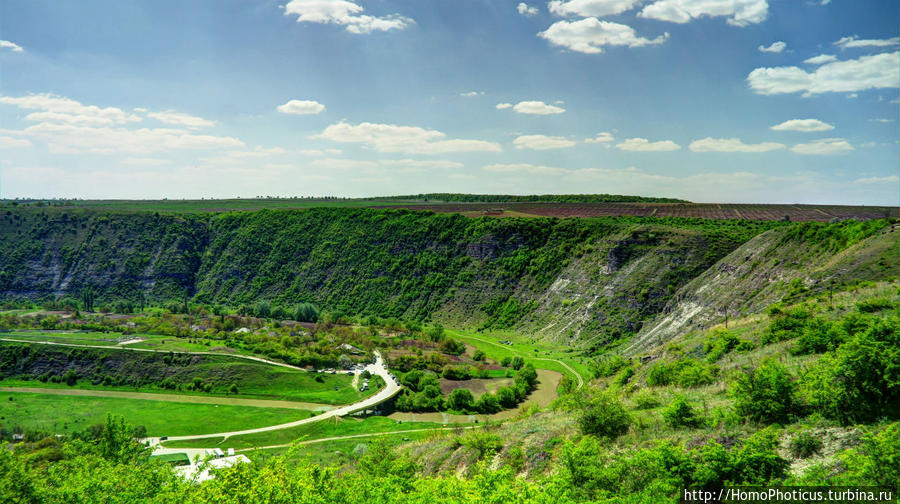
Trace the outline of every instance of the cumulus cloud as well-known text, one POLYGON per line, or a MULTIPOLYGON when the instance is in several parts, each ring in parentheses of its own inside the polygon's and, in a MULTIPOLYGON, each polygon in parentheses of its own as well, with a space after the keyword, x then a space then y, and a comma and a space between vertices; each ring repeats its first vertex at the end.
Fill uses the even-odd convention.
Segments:
POLYGON ((776 41, 767 47, 762 45, 758 46, 758 51, 763 52, 776 53, 780 53, 786 48, 787 44, 782 41, 776 41))
POLYGON ((742 27, 760 23, 766 19, 768 14, 768 5, 767 0, 659 0, 643 8, 638 15, 639 17, 648 18, 678 23, 686 23, 703 16, 716 17, 727 17, 727 24, 742 27))
POLYGON ((326 110, 326 107, 322 104, 316 101, 308 100, 300 100, 292 99, 285 103, 276 107, 277 111, 285 114, 304 115, 313 115, 318 114, 326 110))
POLYGON ((804 63, 815 65, 819 65, 832 62, 837 61, 837 58, 833 55, 822 54, 817 56, 806 59, 804 63))
POLYGON ((544 150, 566 148, 574 146, 576 142, 567 139, 563 137, 556 136, 534 135, 524 135, 516 138, 513 143, 517 149, 521 149, 544 150))
POLYGON ((101 126, 107 126, 124 124, 130 122, 141 122, 141 118, 133 114, 129 114, 118 108, 110 107, 86 106, 75 100, 51 94, 34 94, 21 97, 0 96, 0 104, 14 105, 22 109, 41 111, 27 115, 26 120, 36 122, 49 122, 101 126))
POLYGON ((896 71, 900 61, 900 52, 864 56, 854 59, 827 63, 819 67, 813 73, 794 66, 789 67, 759 68, 752 70, 747 78, 750 88, 756 93, 766 95, 801 92, 808 95, 830 92, 853 92, 871 89, 900 87, 900 74, 896 71))
POLYGON ((284 15, 289 16, 296 15, 298 23, 306 22, 344 26, 347 31, 357 34, 364 34, 377 31, 402 30, 415 23, 412 19, 396 14, 383 17, 379 17, 363 14, 364 8, 356 3, 345 0, 292 0, 284 6, 284 15))
POLYGON ((413 126, 403 126, 365 122, 355 125, 343 121, 329 126, 321 133, 312 137, 346 143, 358 143, 371 147, 380 152, 403 152, 415 154, 434 154, 454 152, 472 152, 476 151, 493 152, 499 152, 503 150, 498 143, 479 140, 455 139, 446 139, 446 134, 442 132, 413 126))
POLYGON ((23 139, 15 138, 7 136, 0 136, 0 148, 5 149, 31 147, 32 143, 28 139, 23 139))
POLYGON ((25 50, 17 44, 10 41, 4 40, 0 40, 0 49, 8 49, 14 52, 22 52, 25 50))
POLYGON ((518 173, 536 175, 556 175, 566 173, 566 170, 562 168, 536 165, 525 163, 520 163, 516 164, 495 164, 487 165, 482 168, 485 171, 497 173, 518 173))
POLYGON ((867 47, 890 47, 900 45, 900 37, 896 37, 885 39, 859 39, 857 35, 843 37, 832 44, 844 50, 845 49, 867 47))
POLYGON ((835 126, 817 119, 791 119, 770 127, 771 130, 780 131, 816 132, 833 130, 835 126))
POLYGON ((523 2, 520 2, 517 6, 517 11, 520 15, 527 16, 533 16, 538 14, 538 9, 523 2))
POLYGON ((587 143, 593 143, 606 144, 607 146, 615 140, 612 134, 608 132, 599 132, 595 137, 591 138, 586 138, 585 141, 587 143))
POLYGON ((649 39, 637 36, 635 30, 628 25, 605 21, 601 21, 594 17, 590 17, 576 21, 557 21, 538 35, 551 43, 571 50, 588 54, 598 54, 604 52, 604 46, 615 46, 638 47, 663 43, 669 36, 668 32, 654 39, 649 39))
MULTIPOLYGON (((542 115, 562 114, 566 111, 564 108, 547 104, 541 101, 522 101, 513 106, 512 108, 515 112, 523 114, 542 115)), ((497 108, 509 108, 505 106, 501 107, 498 104, 497 108)))
MULTIPOLYGON (((141 117, 127 113, 116 107, 101 107, 83 104, 69 98, 47 94, 40 94, 21 97, 0 96, 0 104, 13 105, 26 110, 38 110, 25 116, 25 121, 37 123, 20 130, 4 130, 8 134, 45 142, 50 152, 64 154, 85 152, 99 154, 123 153, 132 154, 143 154, 168 150, 234 148, 243 147, 243 142, 236 138, 197 134, 186 129, 174 128, 148 128, 132 129, 128 127, 133 123, 142 121, 141 117)), ((195 119, 204 120, 170 111, 166 117, 170 119, 196 124, 195 119)))
POLYGON ((167 124, 186 127, 190 129, 196 129, 214 126, 216 122, 191 115, 170 110, 168 111, 147 113, 147 116, 167 124))
POLYGON ((828 155, 844 153, 855 150, 854 147, 842 138, 828 138, 817 140, 809 143, 799 144, 792 147, 791 151, 798 154, 807 155, 828 155))
POLYGON ((47 143, 50 150, 55 153, 77 153, 86 152, 99 154, 124 153, 135 153, 139 154, 175 150, 195 150, 243 147, 243 142, 236 138, 194 134, 186 130, 161 128, 143 128, 134 130, 125 128, 91 127, 66 124, 42 123, 25 128, 19 133, 26 136, 43 140, 47 143))
POLYGON ((485 94, 484 91, 472 91, 468 92, 460 93, 461 98, 462 97, 474 97, 481 96, 485 94))
POLYGON ((630 138, 621 143, 616 145, 616 148, 627 151, 654 152, 672 151, 680 149, 680 146, 671 140, 656 141, 652 142, 644 138, 630 138))
POLYGON ((560 16, 568 16, 573 15, 583 17, 600 17, 610 15, 616 15, 631 9, 641 0, 571 0, 563 1, 555 0, 548 3, 548 10, 553 14, 560 16))
POLYGON ((690 150, 696 152, 717 152, 740 153, 758 153, 771 151, 785 148, 785 144, 770 142, 766 142, 755 144, 745 144, 739 138, 721 139, 708 137, 703 139, 694 141, 689 146, 690 150))
POLYGON ((501 110, 511 108, 513 105, 510 103, 500 103, 495 106, 495 107, 497 110, 501 110))

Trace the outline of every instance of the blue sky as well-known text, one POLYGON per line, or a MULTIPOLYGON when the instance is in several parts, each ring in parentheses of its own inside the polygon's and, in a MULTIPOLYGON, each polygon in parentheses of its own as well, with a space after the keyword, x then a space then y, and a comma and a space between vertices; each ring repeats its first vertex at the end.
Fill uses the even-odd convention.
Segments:
POLYGON ((346 0, 82 2, 0 0, 0 193, 1 197, 170 198, 337 195, 358 196, 439 192, 502 193, 616 193, 679 197, 696 201, 873 204, 898 204, 900 49, 900 4, 894 0, 564 0, 547 2, 486 0, 346 0))

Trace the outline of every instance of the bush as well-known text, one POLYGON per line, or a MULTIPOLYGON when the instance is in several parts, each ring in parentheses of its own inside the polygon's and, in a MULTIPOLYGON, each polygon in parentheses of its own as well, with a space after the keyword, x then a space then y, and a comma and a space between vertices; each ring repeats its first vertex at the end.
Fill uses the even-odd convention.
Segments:
POLYGON ((772 320, 766 331, 762 334, 761 341, 764 344, 768 344, 794 338, 798 336, 807 322, 812 317, 811 313, 802 307, 797 307, 783 312, 777 305, 769 310, 769 314, 772 320))
POLYGON ((633 401, 635 402, 636 408, 642 410, 655 408, 661 404, 659 397, 651 391, 647 390, 642 390, 633 396, 633 401))
POLYGON ((807 431, 803 431, 794 436, 790 442, 790 448, 791 452, 795 458, 807 458, 820 451, 823 446, 822 442, 819 438, 807 431))
POLYGON ((455 340, 451 338, 446 338, 440 343, 439 347, 440 351, 446 354, 459 356, 465 352, 465 347, 464 343, 455 340))
POLYGON ((478 361, 480 362, 485 360, 486 356, 484 352, 482 350, 478 349, 474 352, 473 356, 473 360, 478 361))
POLYGON ((294 309, 294 319, 301 322, 306 322, 313 323, 318 321, 319 315, 318 309, 312 303, 301 303, 294 309))
POLYGON ((592 399, 578 420, 579 428, 583 434, 588 434, 612 440, 627 432, 632 420, 622 403, 610 394, 606 393, 592 399))
POLYGON ((467 412, 473 409, 474 405, 474 398, 471 392, 467 389, 455 389, 450 394, 447 405, 452 410, 463 412, 467 412))
POLYGON ((737 379, 733 387, 733 394, 735 398, 735 407, 738 414, 754 421, 765 423, 783 423, 788 421, 794 414, 799 412, 800 404, 796 397, 796 386, 791 375, 785 367, 776 361, 770 359, 763 362, 757 369, 748 371, 737 379))
POLYGON ((873 298, 856 304, 858 309, 861 313, 873 313, 886 310, 893 308, 893 303, 887 298, 881 297, 883 298, 873 298))
POLYGON ((76 385, 77 381, 77 375, 75 371, 70 369, 63 375, 63 380, 67 385, 72 386, 76 385))
POLYGON ((668 425, 674 428, 684 427, 693 428, 702 425, 702 418, 690 405, 685 397, 677 394, 669 406, 664 409, 662 413, 665 421, 668 425))
POLYGON ((826 354, 801 379, 801 393, 812 409, 844 424, 848 424, 874 421, 882 417, 897 418, 900 414, 897 407, 900 401, 900 319, 878 320, 866 331, 853 337, 832 353, 826 354))
POLYGON ((683 387, 694 387, 714 383, 718 377, 719 367, 711 364, 705 364, 693 359, 682 359, 677 361, 657 364, 650 368, 647 377, 647 384, 653 386, 664 386, 674 384, 683 387))

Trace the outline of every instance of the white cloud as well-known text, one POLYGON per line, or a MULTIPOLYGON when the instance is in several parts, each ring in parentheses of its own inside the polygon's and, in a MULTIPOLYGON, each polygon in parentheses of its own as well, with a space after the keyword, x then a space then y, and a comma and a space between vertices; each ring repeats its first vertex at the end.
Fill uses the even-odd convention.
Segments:
POLYGON ((809 155, 826 155, 837 154, 855 150, 854 147, 845 140, 841 138, 826 138, 803 144, 798 144, 792 147, 791 151, 798 154, 809 155))
POLYGON ((335 155, 339 155, 343 153, 340 149, 301 149, 296 152, 306 156, 314 156, 335 155))
POLYGON ((832 55, 822 54, 817 56, 806 59, 804 63, 815 65, 819 65, 832 62, 837 61, 836 56, 832 55))
POLYGON ((762 45, 758 46, 758 51, 763 52, 776 53, 780 53, 786 48, 787 44, 782 41, 777 41, 766 47, 762 45))
POLYGON ((144 157, 127 157, 122 160, 122 164, 133 166, 160 166, 170 164, 171 162, 170 160, 164 159, 144 157))
POLYGON ((517 149, 521 149, 544 150, 566 148, 576 145, 576 142, 567 139, 563 137, 556 136, 534 135, 524 135, 516 138, 513 143, 517 149))
POLYGON ((4 40, 0 40, 0 49, 4 48, 9 49, 13 52, 22 52, 25 50, 17 44, 10 41, 4 40))
POLYGON ((21 139, 5 136, 0 136, 0 148, 5 149, 31 147, 32 143, 26 139, 21 139))
POLYGON ((585 141, 587 143, 596 143, 605 144, 609 144, 615 140, 612 134, 608 132, 600 132, 593 138, 586 138, 585 141))
POLYGON ((567 169, 538 165, 534 165, 526 163, 520 163, 518 164, 495 164, 487 165, 482 168, 485 171, 496 173, 525 173, 533 175, 556 175, 566 173, 567 169))
POLYGON ((475 151, 498 152, 502 151, 502 147, 498 143, 479 140, 453 139, 445 139, 446 134, 442 132, 413 126, 402 126, 366 122, 355 125, 344 122, 340 122, 329 126, 322 133, 312 137, 347 143, 360 143, 371 147, 380 152, 404 152, 414 154, 434 154, 454 152, 471 152, 475 151))
POLYGON ((689 147, 691 151, 698 152, 761 153, 785 148, 785 144, 770 142, 766 142, 755 144, 745 144, 739 138, 721 139, 708 137, 703 139, 693 141, 689 147))
POLYGON ((766 19, 768 14, 768 5, 767 0, 659 0, 643 8, 637 16, 677 23, 686 23, 692 20, 703 16, 716 17, 728 16, 727 23, 734 26, 742 27, 760 23, 766 19))
POLYGON ((900 182, 900 178, 896 175, 890 175, 892 176, 878 177, 874 177, 860 178, 853 181, 854 184, 861 184, 865 185, 872 184, 896 184, 900 182))
POLYGON ((548 3, 548 10, 553 14, 560 16, 568 16, 573 15, 583 17, 600 17, 610 15, 616 15, 631 9, 641 0, 571 0, 563 1, 555 0, 548 3))
POLYGON ((352 170, 370 174, 375 173, 382 173, 378 164, 373 161, 346 159, 327 158, 327 159, 314 160, 310 163, 312 167, 330 170, 352 170))
POLYGON ((888 47, 900 45, 900 37, 895 37, 887 39, 859 39, 857 35, 843 37, 832 44, 842 49, 866 47, 888 47))
MULTIPOLYGON (((23 109, 40 111, 26 115, 25 120, 38 123, 21 130, 4 130, 8 133, 44 141, 51 153, 84 153, 105 154, 118 153, 143 154, 161 151, 186 149, 193 150, 243 147, 243 142, 236 138, 196 134, 185 129, 153 128, 130 129, 124 126, 143 120, 138 116, 126 113, 115 107, 103 108, 91 105, 84 105, 72 99, 48 94, 41 94, 22 97, 0 97, 0 104, 14 105, 23 109)), ((183 115, 171 111, 176 117, 183 119, 183 115)))
POLYGON ((872 122, 887 123, 891 123, 895 121, 895 119, 883 118, 875 118, 869 120, 872 122))
POLYGON ((324 105, 316 101, 306 100, 300 100, 292 99, 285 103, 276 107, 277 111, 285 114, 304 115, 312 115, 322 113, 326 108, 324 105))
POLYGON ((495 107, 497 110, 501 110, 511 108, 513 105, 510 103, 500 103, 495 106, 495 107))
POLYGON ((853 92, 871 89, 900 87, 900 74, 896 71, 900 61, 900 52, 864 56, 854 59, 824 64, 811 73, 797 67, 756 68, 746 77, 750 88, 757 93, 766 95, 801 92, 809 95, 830 92, 853 92))
POLYGON ((550 105, 540 101, 522 101, 512 107, 515 112, 523 114, 543 115, 560 114, 565 112, 565 109, 554 105, 550 105))
POLYGON ((377 31, 402 30, 413 24, 413 20, 398 14, 382 17, 378 17, 362 14, 364 8, 358 4, 345 0, 292 0, 284 6, 285 16, 297 15, 297 22, 307 22, 323 24, 333 24, 343 26, 351 33, 364 34, 377 31))
POLYGON ((601 21, 594 17, 590 17, 576 21, 557 21, 538 35, 551 43, 571 50, 588 54, 598 54, 604 51, 603 46, 617 46, 638 47, 663 43, 669 36, 668 32, 654 39, 649 39, 637 36, 635 30, 628 25, 605 21, 601 21))
POLYGON ((517 11, 520 15, 529 16, 533 16, 538 14, 538 9, 523 2, 520 2, 517 6, 517 11))
POLYGON ((141 118, 133 114, 129 114, 118 108, 112 107, 101 108, 96 106, 86 106, 77 101, 67 98, 50 94, 38 94, 19 97, 0 96, 0 104, 14 105, 22 109, 42 111, 26 116, 26 120, 38 122, 48 122, 95 125, 99 126, 123 124, 130 122, 140 122, 141 118))
POLYGON ((653 152, 672 151, 680 149, 680 146, 671 140, 667 140, 652 142, 643 138, 630 138, 621 143, 616 145, 617 149, 628 151, 653 152))
POLYGON ((770 127, 771 130, 780 131, 816 132, 833 130, 835 126, 817 119, 791 119, 770 127))
POLYGON ((170 110, 168 111, 147 113, 147 116, 167 124, 186 127, 190 129, 196 129, 213 126, 217 123, 213 121, 183 113, 170 110))
POLYGON ((485 94, 484 91, 472 91, 468 92, 460 93, 461 98, 462 97, 474 97, 481 96, 485 94))
POLYGON ((446 170, 462 168, 465 167, 463 163, 445 160, 427 160, 405 159, 398 159, 394 160, 382 160, 378 162, 384 166, 397 168, 397 171, 420 171, 423 169, 435 169, 446 170))

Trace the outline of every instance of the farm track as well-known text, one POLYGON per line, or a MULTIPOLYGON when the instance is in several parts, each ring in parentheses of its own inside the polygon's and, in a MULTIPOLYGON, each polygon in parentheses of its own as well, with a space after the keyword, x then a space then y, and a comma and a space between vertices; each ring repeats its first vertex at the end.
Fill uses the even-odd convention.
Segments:
POLYGON ((213 356, 220 356, 244 359, 287 368, 299 371, 306 372, 306 369, 288 364, 270 360, 258 357, 238 354, 229 354, 214 352, 204 352, 182 351, 162 350, 134 348, 117 345, 91 345, 45 341, 26 340, 13 338, 0 338, 1 341, 59 346, 84 348, 131 351, 169 354, 167 353, 179 354, 213 356))
POLYGON ((202 396, 175 394, 115 391, 80 389, 66 389, 31 387, 0 387, 0 392, 31 393, 72 396, 115 398, 145 400, 167 402, 201 404, 228 405, 252 407, 294 409, 318 411, 327 411, 335 406, 324 404, 290 401, 202 396))

